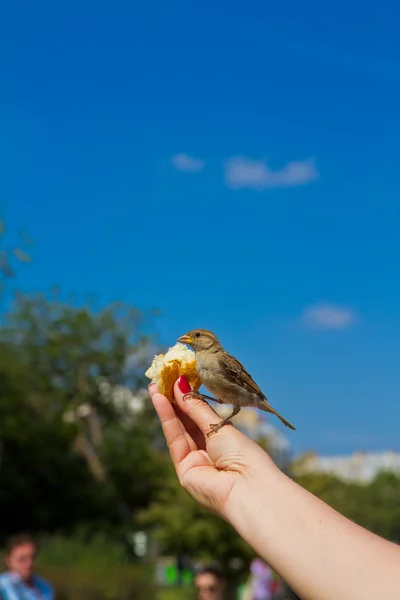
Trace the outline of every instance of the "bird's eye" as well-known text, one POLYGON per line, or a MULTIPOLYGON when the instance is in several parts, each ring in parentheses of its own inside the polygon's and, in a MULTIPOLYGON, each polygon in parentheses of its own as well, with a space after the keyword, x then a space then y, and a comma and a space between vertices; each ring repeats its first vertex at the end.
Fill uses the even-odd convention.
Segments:
POLYGON ((201 333, 200 335, 200 332, 196 332, 195 335, 195 337, 200 337, 201 333))

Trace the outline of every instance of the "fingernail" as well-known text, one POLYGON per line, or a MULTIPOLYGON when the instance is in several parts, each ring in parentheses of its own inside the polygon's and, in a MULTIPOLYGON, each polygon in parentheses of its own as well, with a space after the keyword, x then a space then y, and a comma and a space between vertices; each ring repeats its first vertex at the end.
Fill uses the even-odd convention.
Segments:
POLYGON ((184 375, 181 375, 178 380, 178 386, 180 390, 183 394, 186 394, 192 391, 191 388, 191 387, 187 379, 184 375))

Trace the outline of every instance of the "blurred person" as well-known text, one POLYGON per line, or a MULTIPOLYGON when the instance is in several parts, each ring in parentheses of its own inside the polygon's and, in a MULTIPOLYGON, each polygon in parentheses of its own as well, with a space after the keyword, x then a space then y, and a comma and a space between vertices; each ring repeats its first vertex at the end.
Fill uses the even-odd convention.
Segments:
POLYGON ((194 582, 197 593, 198 600, 224 600, 226 589, 226 581, 220 570, 213 566, 207 566, 198 571, 195 576, 194 582))
POLYGON ((48 582, 34 573, 37 554, 37 545, 34 539, 28 534, 22 534, 11 537, 6 544, 5 563, 8 570, 0 575, 0 597, 4 600, 53 600, 53 590, 48 582))
POLYGON ((252 600, 269 600, 272 598, 273 586, 273 573, 271 568, 264 561, 259 558, 255 558, 250 565, 251 577, 251 596, 252 600))
POLYGON ((279 588, 276 592, 274 592, 272 596, 272 600, 301 600, 289 586, 283 581, 281 581, 279 588))

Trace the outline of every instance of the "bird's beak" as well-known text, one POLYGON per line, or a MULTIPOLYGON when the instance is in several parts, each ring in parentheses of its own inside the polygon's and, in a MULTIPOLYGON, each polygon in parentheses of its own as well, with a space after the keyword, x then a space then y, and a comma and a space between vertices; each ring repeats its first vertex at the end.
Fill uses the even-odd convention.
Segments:
POLYGON ((180 342, 186 344, 192 344, 194 340, 190 335, 185 334, 185 335, 182 336, 178 338, 178 342, 180 342))

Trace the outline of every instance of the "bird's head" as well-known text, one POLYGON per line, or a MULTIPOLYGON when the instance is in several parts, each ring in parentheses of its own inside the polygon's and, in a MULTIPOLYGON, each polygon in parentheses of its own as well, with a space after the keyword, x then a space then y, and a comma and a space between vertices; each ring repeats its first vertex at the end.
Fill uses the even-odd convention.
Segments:
POLYGON ((195 329, 190 331, 184 335, 178 338, 178 341, 182 343, 187 344, 196 352, 222 347, 218 339, 211 331, 203 329, 195 329))

